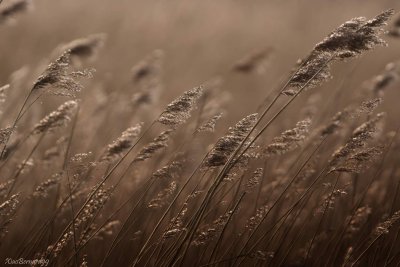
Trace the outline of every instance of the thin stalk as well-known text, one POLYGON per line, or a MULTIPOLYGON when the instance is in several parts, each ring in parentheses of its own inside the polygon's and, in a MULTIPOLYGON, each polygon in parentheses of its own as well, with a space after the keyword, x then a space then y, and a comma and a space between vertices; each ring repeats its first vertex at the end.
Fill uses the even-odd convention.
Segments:
MULTIPOLYGON (((29 99, 33 92, 31 89, 29 93, 26 97, 22 105, 22 106, 19 111, 16 118, 13 123, 12 128, 13 129, 14 129, 20 117, 22 112, 26 105, 29 99)), ((7 147, 8 142, 12 134, 12 131, 11 134, 8 136, 7 137, 5 141, 4 140, 4 145, 0 155, 0 158, 3 158, 5 152, 7 147)))
MULTIPOLYGON (((78 211, 74 218, 76 218, 81 214, 86 206, 93 198, 97 192, 105 183, 124 160, 142 139, 150 130, 155 123, 155 121, 153 121, 153 122, 146 130, 137 140, 125 154, 125 155, 120 158, 119 160, 103 178, 101 181, 91 193, 85 202, 78 211)), ((65 233, 67 232, 71 225, 71 223, 69 223, 64 229, 61 234, 57 240, 55 244, 58 244, 61 240, 65 233)), ((51 249, 50 254, 52 253, 55 247, 55 246, 51 249)))
MULTIPOLYGON (((322 214, 315 232, 311 240, 309 247, 308 247, 306 255, 303 266, 305 267, 308 266, 309 256, 313 245, 316 237, 319 232, 321 227, 322 227, 323 220, 327 211, 329 208, 329 206, 325 206, 322 214)), ((336 180, 329 197, 327 201, 328 205, 331 200, 333 196, 334 190, 335 190, 339 180, 340 174, 338 174, 336 180)))
POLYGON ((42 134, 26 158, 23 162, 20 167, 16 173, 12 178, 13 182, 10 187, 6 198, 8 198, 11 194, 16 184, 17 180, 17 179, 22 172, 26 164, 38 147, 43 139, 45 135, 45 133, 42 133, 42 134))
POLYGON ((232 217, 236 211, 240 203, 243 199, 246 194, 246 192, 243 192, 238 199, 238 200, 232 210, 225 224, 224 225, 222 230, 214 247, 210 257, 209 261, 213 261, 215 255, 218 249, 220 243, 222 242, 224 234, 230 221, 232 217))

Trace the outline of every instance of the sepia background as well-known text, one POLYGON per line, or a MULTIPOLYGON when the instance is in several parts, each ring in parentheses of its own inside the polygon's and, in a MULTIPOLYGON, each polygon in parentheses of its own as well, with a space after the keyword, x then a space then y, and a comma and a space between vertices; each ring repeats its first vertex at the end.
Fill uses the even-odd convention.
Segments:
MULTIPOLYGON (((198 166, 217 141, 241 119, 250 114, 262 111, 298 66, 298 60, 306 58, 315 46, 340 25, 351 18, 363 16, 369 19, 392 7, 397 12, 384 30, 392 30, 399 15, 400 1, 392 0, 204 0, 198 1, 176 0, 75 0, 63 1, 45 0, 21 1, 30 3, 29 7, 3 20, 1 8, 18 0, 4 0, 0 5, 0 86, 10 84, 4 103, 0 101, 0 128, 5 129, 13 124, 32 86, 48 65, 60 56, 64 44, 99 33, 106 39, 93 56, 73 61, 70 69, 94 69, 92 79, 82 79, 83 89, 73 97, 79 104, 79 112, 67 120, 70 124, 38 137, 29 132, 45 116, 72 98, 51 94, 42 94, 28 107, 9 140, 1 139, 0 144, 9 143, 10 154, 0 158, 0 205, 9 204, 11 193, 19 194, 15 207, 8 212, 0 213, 0 261, 6 258, 50 258, 52 266, 126 266, 168 266, 171 262, 161 260, 164 256, 171 260, 180 243, 160 243, 171 220, 185 204, 185 198, 198 187, 205 191, 219 172, 212 168, 203 173, 198 166), (85 206, 85 196, 112 169, 107 186, 119 185, 93 220, 76 230, 78 235, 98 227, 131 196, 129 204, 112 219, 118 220, 117 226, 100 237, 96 236, 78 253, 73 254, 76 243, 70 236, 59 256, 50 255, 80 206, 85 206), (130 166, 138 151, 168 127, 154 122, 167 105, 186 91, 202 84, 208 91, 193 110, 191 118, 184 126, 173 128, 174 134, 169 145, 138 166, 130 166), (116 160, 105 163, 100 159, 125 129, 139 123, 143 124, 139 145, 121 164, 116 160), (135 80, 135 69, 156 58, 157 90, 148 103, 134 102, 142 88, 135 80), (181 172, 177 177, 172 174, 152 187, 145 187, 147 178, 174 159, 185 159, 181 172), (216 124, 214 132, 198 137, 192 134, 207 118, 220 113, 224 114, 216 124), (31 191, 56 173, 61 173, 62 179, 45 194, 37 198, 31 191), (249 69, 240 69, 237 64, 262 50, 262 57, 249 69), (77 184, 74 193, 84 192, 74 199, 72 210, 61 201, 72 196, 69 179, 77 184), (173 197, 192 173, 195 179, 174 202, 173 197), (153 199, 166 197, 158 209, 148 208, 153 199), (161 224, 156 224, 170 203, 174 204, 161 224), (169 179, 175 181, 177 189, 169 194, 169 179), (123 231, 123 239, 114 247, 109 247, 123 231), (213 114, 205 113, 210 101, 213 114), (122 175, 124 181, 116 183, 122 175)), ((255 149, 266 147, 277 136, 306 118, 312 118, 310 136, 305 137, 287 154, 272 159, 257 157, 236 173, 236 178, 222 186, 220 199, 211 201, 211 207, 205 219, 199 222, 199 229, 212 225, 221 214, 236 203, 244 183, 258 168, 264 168, 263 179, 256 192, 245 196, 227 229, 212 226, 223 234, 198 250, 190 246, 180 266, 280 266, 345 266, 353 260, 361 266, 395 266, 400 263, 398 213, 398 197, 400 181, 398 132, 400 112, 399 103, 400 37, 381 32, 388 47, 378 47, 356 58, 332 64, 332 79, 299 95, 259 139, 255 149), (271 237, 267 230, 308 187, 329 160, 332 153, 346 143, 354 130, 381 112, 385 113, 385 124, 377 130, 379 136, 368 145, 382 144, 386 149, 380 159, 369 163, 370 170, 360 173, 345 173, 336 180, 335 175, 327 173, 323 181, 318 181, 315 192, 302 207, 294 220, 290 216, 271 237), (396 73, 385 89, 382 103, 374 110, 354 115, 325 143, 316 146, 318 132, 337 112, 349 107, 354 108, 376 97, 371 92, 376 76, 386 74, 391 61, 396 67, 396 73), (277 207, 252 238, 263 241, 255 250, 248 251, 249 258, 237 260, 242 244, 244 248, 254 243, 241 244, 241 229, 263 203, 277 207), (372 210, 359 224, 354 239, 339 238, 344 224, 349 223, 361 206, 372 210), (396 213, 386 237, 376 240, 364 251, 370 233, 396 213), (332 206, 318 214, 318 205, 331 201, 333 193, 340 196, 332 206), (286 193, 286 187, 290 177, 300 175, 303 179, 286 193), (350 247, 355 249, 354 255, 345 260, 350 247), (313 248, 321 244, 321 255, 313 248)), ((270 119, 289 98, 279 98, 266 118, 270 119)), ((200 199, 188 212, 191 217, 199 206, 200 199)))

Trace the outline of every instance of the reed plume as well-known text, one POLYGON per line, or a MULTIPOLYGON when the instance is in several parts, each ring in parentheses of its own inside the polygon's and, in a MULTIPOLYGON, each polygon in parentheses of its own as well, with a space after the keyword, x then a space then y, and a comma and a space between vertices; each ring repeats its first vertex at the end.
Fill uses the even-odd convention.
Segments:
POLYGON ((170 179, 177 175, 181 170, 183 166, 183 162, 179 161, 174 161, 154 172, 151 176, 152 179, 170 179))
POLYGON ((72 239, 74 235, 74 230, 72 227, 78 228, 80 226, 92 219, 95 215, 104 205, 110 198, 113 190, 111 188, 105 189, 101 188, 95 192, 95 196, 87 203, 83 209, 82 213, 77 217, 73 224, 69 228, 69 229, 56 244, 50 246, 48 249, 49 252, 52 251, 54 257, 57 257, 60 253, 65 247, 72 239))
POLYGON ((196 132, 214 132, 217 121, 222 117, 222 113, 221 113, 214 116, 207 121, 196 129, 196 132))
POLYGON ((44 198, 48 197, 49 193, 50 190, 60 183, 63 173, 56 173, 50 178, 39 184, 34 190, 32 194, 35 197, 40 198, 44 198))
POLYGON ((245 186, 246 190, 247 191, 251 191, 253 188, 258 186, 260 182, 264 172, 264 169, 262 168, 257 168, 253 173, 249 180, 247 182, 245 186))
MULTIPOLYGON (((3 106, 5 102, 7 97, 7 93, 10 88, 10 85, 8 84, 5 85, 0 87, 0 108, 2 108, 2 106, 3 106)), ((0 110, 0 114, 2 113, 0 110)))
POLYGON ((164 52, 161 50, 155 50, 147 57, 135 65, 131 70, 132 74, 132 80, 136 88, 137 88, 137 92, 132 96, 132 101, 134 105, 151 104, 155 104, 158 102, 160 93, 163 89, 162 80, 162 68, 164 57, 164 52))
POLYGON ((19 197, 20 199, 20 194, 15 194, 10 196, 7 200, 0 204, 0 238, 3 238, 8 232, 8 228, 12 221, 14 216, 15 216, 18 206, 20 202, 19 197))
POLYGON ((359 208, 358 208, 353 216, 352 216, 347 229, 346 230, 346 238, 350 238, 355 234, 360 231, 362 227, 367 221, 372 211, 372 209, 368 206, 364 206, 359 208))
POLYGON ((206 245, 207 243, 211 241, 218 236, 218 235, 223 229, 225 224, 226 224, 232 213, 232 211, 229 211, 220 216, 210 224, 208 225, 203 226, 203 229, 200 229, 195 238, 192 243, 196 246, 206 245))
POLYGON ((368 100, 361 103, 361 105, 350 115, 354 118, 358 117, 363 114, 370 115, 371 115, 376 108, 383 102, 383 99, 381 98, 377 98, 369 100, 368 100))
POLYGON ((330 172, 339 172, 356 173, 360 173, 367 170, 378 156, 382 154, 383 150, 383 147, 373 147, 362 149, 354 153, 349 155, 346 159, 344 159, 342 164, 336 166, 331 169, 330 172))
POLYGON ((265 65, 271 54, 273 50, 272 48, 265 48, 263 49, 257 50, 252 52, 241 59, 233 65, 232 69, 237 72, 246 73, 254 72, 263 73, 265 69, 265 65))
POLYGON ((363 17, 354 18, 341 25, 330 34, 322 41, 316 45, 306 60, 302 61, 300 67, 294 74, 288 84, 288 88, 281 93, 288 95, 294 95, 298 93, 301 88, 306 87, 308 88, 317 86, 331 78, 330 69, 330 64, 335 61, 339 60, 343 60, 355 57, 380 45, 386 45, 386 43, 380 36, 382 32, 381 27, 385 26, 390 17, 394 14, 394 10, 391 9, 383 12, 370 20, 363 17))
POLYGON ((86 37, 77 39, 72 41, 65 45, 60 49, 63 51, 70 51, 70 56, 85 59, 83 58, 88 58, 93 57, 97 54, 99 49, 104 46, 105 41, 106 39, 106 35, 101 33, 99 34, 93 34, 86 37))
POLYGON ((378 224, 375 228, 372 234, 372 235, 376 237, 380 236, 384 234, 388 234, 390 229, 392 228, 394 224, 400 220, 400 211, 396 211, 396 212, 384 221, 378 224))
POLYGON ((66 102, 57 108, 57 109, 46 116, 35 125, 32 131, 33 134, 37 134, 54 131, 56 129, 67 125, 67 123, 71 120, 71 116, 78 106, 78 102, 73 100, 66 102))
POLYGON ((187 119, 191 117, 190 113, 194 107, 196 101, 199 99, 203 92, 203 87, 200 86, 187 91, 183 95, 179 97, 169 104, 165 110, 161 114, 157 121, 163 124, 175 127, 186 122, 187 119))
POLYGON ((187 207, 187 203, 185 201, 183 209, 179 212, 179 214, 172 219, 166 231, 163 233, 162 238, 165 239, 169 239, 174 237, 180 233, 184 231, 186 231, 186 229, 184 226, 183 219, 187 213, 188 209, 187 207))
POLYGON ((353 153, 357 150, 365 146, 367 140, 369 140, 377 130, 377 125, 382 119, 384 115, 383 113, 379 113, 376 117, 364 123, 354 130, 350 139, 345 145, 341 147, 333 154, 330 162, 330 166, 332 171, 339 166, 339 163, 345 160, 349 155, 353 153))
POLYGON ((30 0, 13 0, 8 3, 7 4, 0 7, 0 24, 1 24, 8 21, 8 20, 12 18, 16 15, 20 13, 22 13, 26 11, 31 7, 32 3, 30 0))
POLYGON ((254 215, 248 219, 245 225, 245 229, 250 232, 254 230, 263 220, 265 216, 269 211, 270 209, 270 205, 266 204, 258 208, 257 209, 254 215))
POLYGON ((175 192, 177 188, 177 183, 174 181, 170 183, 168 187, 159 192, 156 197, 151 200, 148 204, 148 207, 151 208, 160 208, 168 204, 169 199, 172 197, 175 192))
POLYGON ((111 144, 109 144, 103 156, 101 157, 100 162, 108 161, 109 162, 113 161, 121 157, 128 149, 132 147, 133 143, 133 142, 139 135, 141 131, 143 123, 139 123, 127 129, 123 132, 122 133, 120 137, 111 144))
POLYGON ((6 127, 8 128, 0 129, 0 144, 4 144, 8 140, 12 133, 14 131, 12 127, 6 127))
POLYGON ((283 132, 280 136, 274 138, 271 143, 264 149, 263 154, 268 157, 270 157, 274 155, 283 154, 297 147, 299 143, 305 139, 308 132, 311 124, 311 120, 307 118, 307 119, 297 122, 294 128, 283 132))
POLYGON ((10 187, 14 182, 14 180, 12 179, 9 180, 0 184, 0 198, 4 198, 7 194, 10 187))
MULTIPOLYGON (((158 1, 126 1, 122 4, 93 5, 87 10, 68 2, 64 4, 37 5, 37 10, 14 26, 3 23, 22 13, 28 0, 5 0, 0 6, 0 29, 2 54, 0 68, 0 144, 3 148, 0 158, 0 259, 46 259, 48 266, 331 266, 395 266, 400 260, 399 168, 400 134, 398 96, 399 63, 395 58, 400 32, 397 18, 390 27, 388 36, 383 30, 394 10, 388 10, 369 20, 363 17, 354 18, 337 27, 310 50, 288 75, 281 73, 294 55, 304 54, 303 46, 336 17, 331 15, 325 17, 318 26, 309 22, 310 18, 295 19, 289 4, 282 5, 284 16, 279 16, 280 1, 266 17, 265 9, 272 3, 247 3, 224 1, 180 5, 150 4, 158 1), (132 12, 133 24, 128 23, 121 9, 134 10, 147 14, 149 10, 160 18, 156 22, 132 12), (391 40, 393 48, 361 60, 353 60, 385 44, 384 38, 391 40), (174 97, 177 88, 201 81, 202 85, 177 95, 165 108, 161 102, 174 97), (295 33, 264 27, 275 19, 280 26, 292 27, 295 20, 295 33), (257 50, 236 61, 237 53, 251 46, 269 48, 257 50), (272 50, 268 47, 281 47, 279 59, 272 63, 272 50), (91 81, 92 71, 85 65, 94 63, 99 73, 91 81), (79 35, 100 27, 106 34, 79 35), (312 25, 307 36, 303 34, 305 24, 312 25), (251 20, 237 13, 251 12, 251 20), (205 40, 211 45, 202 49, 200 42, 205 40), (323 85, 325 90, 305 91, 323 85), (60 40, 70 41, 51 49, 60 40), (216 18, 220 24, 209 28, 216 18), (153 50, 159 44, 166 50, 153 50), (236 118, 232 125, 226 124, 236 118)), ((303 6, 321 14, 320 5, 310 3, 303 6)), ((383 4, 366 4, 365 11, 383 4)))
POLYGON ((34 92, 43 89, 47 87, 52 87, 53 90, 49 90, 52 94, 65 96, 69 96, 73 97, 78 91, 79 93, 84 86, 76 79, 81 77, 86 78, 91 78, 93 70, 86 70, 88 69, 72 72, 68 72, 71 65, 71 51, 67 50, 59 57, 53 62, 49 64, 45 71, 40 75, 33 85, 32 90, 34 92))
POLYGON ((174 130, 166 130, 161 133, 151 142, 146 146, 140 150, 137 156, 135 157, 134 162, 138 162, 143 161, 150 158, 158 151, 168 146, 168 142, 170 135, 173 131, 174 130))
POLYGON ((396 81, 398 80, 399 76, 399 68, 398 63, 388 63, 382 73, 378 75, 373 77, 372 79, 367 82, 367 88, 369 88, 375 96, 383 97, 381 96, 383 96, 386 89, 396 81))
POLYGON ((255 124, 257 120, 257 114, 252 114, 247 116, 238 122, 235 126, 228 129, 228 133, 224 136, 218 139, 218 140, 202 164, 203 169, 220 167, 224 165, 235 150, 241 143, 255 124))
POLYGON ((392 24, 391 22, 391 27, 388 33, 391 36, 395 38, 396 38, 400 37, 400 16, 398 15, 397 15, 393 22, 392 24))
POLYGON ((323 127, 322 128, 320 131, 320 136, 323 138, 336 132, 342 126, 344 122, 350 115, 351 114, 349 110, 343 110, 345 111, 340 111, 338 112, 331 118, 330 123, 323 127))

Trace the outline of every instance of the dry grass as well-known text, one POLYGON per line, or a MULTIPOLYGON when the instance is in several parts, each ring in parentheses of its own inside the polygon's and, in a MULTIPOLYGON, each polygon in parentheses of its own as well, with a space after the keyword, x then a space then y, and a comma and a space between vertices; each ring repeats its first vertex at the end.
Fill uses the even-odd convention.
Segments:
MULTIPOLYGON (((195 80, 204 79, 183 90, 171 90, 175 85, 182 89, 189 83, 185 75, 186 65, 175 70, 167 52, 155 49, 137 59, 136 64, 126 63, 124 51, 115 56, 113 34, 105 30, 55 44, 41 60, 30 54, 25 58, 30 65, 11 71, 22 58, 6 52, 0 76, 0 254, 2 263, 41 265, 30 260, 42 260, 47 266, 396 266, 400 264, 400 208, 399 201, 400 179, 399 158, 400 138, 399 109, 397 105, 400 65, 396 60, 390 46, 398 47, 399 20, 392 8, 369 18, 351 18, 335 28, 323 27, 328 34, 304 53, 302 38, 290 37, 301 57, 288 73, 277 71, 285 64, 273 44, 251 49, 242 57, 227 52, 229 64, 209 67, 219 76, 211 74, 204 65, 195 80), (366 57, 371 62, 381 62, 382 68, 372 68, 359 63, 366 57), (238 92, 236 87, 245 87, 247 91, 238 92)), ((40 22, 40 2, 33 10, 31 1, 0 1, 0 32, 12 38, 12 31, 23 31, 24 17, 40 22)), ((236 13, 235 4, 214 4, 236 13)), ((12 47, 16 38, 1 42, 0 47, 12 47)), ((183 40, 193 44, 200 43, 194 34, 183 40)), ((60 36, 69 36, 67 31, 55 31, 60 36)), ((181 6, 183 14, 194 6, 181 6)), ((144 31, 154 29, 149 25, 141 25, 144 31)), ((172 21, 176 19, 161 16, 159 20, 172 21)), ((163 24, 158 22, 159 34, 163 24)))

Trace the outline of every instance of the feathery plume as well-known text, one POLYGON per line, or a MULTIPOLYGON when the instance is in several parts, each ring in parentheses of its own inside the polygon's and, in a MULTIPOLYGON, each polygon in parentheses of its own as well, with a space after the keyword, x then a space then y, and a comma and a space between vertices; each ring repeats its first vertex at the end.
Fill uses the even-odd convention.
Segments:
POLYGON ((9 143, 6 148, 5 151, 1 157, 0 155, 0 161, 7 159, 11 154, 19 148, 20 144, 21 138, 17 136, 18 137, 10 142, 9 143))
POLYGON ((389 36, 397 38, 400 37, 400 15, 397 15, 393 22, 392 24, 391 22, 391 27, 388 33, 389 35, 389 36))
POLYGON ((92 156, 93 153, 89 151, 89 152, 78 153, 74 155, 70 158, 70 162, 73 163, 81 163, 92 156))
POLYGON ((306 60, 294 74, 288 84, 288 88, 281 93, 287 95, 293 95, 298 94, 301 88, 308 88, 317 86, 331 77, 329 67, 333 61, 342 60, 355 57, 380 45, 386 45, 386 42, 380 38, 381 31, 380 28, 386 24, 390 17, 394 14, 394 10, 390 9, 381 13, 374 18, 369 20, 363 17, 354 18, 346 22, 337 28, 322 41, 316 45, 306 60))
POLYGON ((372 209, 371 208, 367 206, 363 206, 363 207, 358 208, 355 213, 350 220, 348 228, 346 230, 346 237, 349 238, 353 236, 356 233, 360 231, 363 225, 367 222, 368 218, 372 211, 372 209))
POLYGON ((383 102, 382 98, 377 98, 362 102, 362 104, 353 112, 352 117, 355 118, 359 117, 362 114, 371 115, 374 110, 383 102))
POLYGON ((273 155, 283 154, 294 149, 299 143, 305 139, 312 121, 308 118, 298 122, 295 128, 285 131, 279 136, 274 138, 271 144, 266 147, 263 152, 265 156, 269 157, 273 155))
POLYGON ((382 98, 376 98, 362 102, 360 106, 356 108, 346 108, 342 111, 340 111, 334 115, 331 119, 330 123, 325 126, 320 130, 320 134, 321 138, 325 137, 332 134, 342 127, 343 123, 350 118, 354 119, 359 117, 364 114, 371 115, 374 110, 382 103, 382 98))
POLYGON ((160 50, 155 50, 146 58, 137 64, 132 68, 132 79, 138 91, 133 95, 132 99, 133 105, 150 104, 158 102, 160 92, 162 89, 162 84, 161 80, 162 72, 162 66, 164 58, 164 53, 160 50))
POLYGON ((91 237, 95 232, 97 228, 97 225, 93 223, 92 223, 84 229, 81 233, 79 239, 79 244, 83 244, 89 241, 91 237))
POLYGON ((394 9, 389 9, 376 16, 376 17, 368 21, 363 17, 354 18, 346 22, 340 26, 321 42, 315 46, 314 51, 321 52, 328 52, 337 58, 345 58, 357 56, 366 51, 370 50, 379 45, 386 45, 386 42, 379 36, 381 32, 379 28, 385 26, 390 17, 394 14, 394 9))
POLYGON ((32 195, 35 197, 40 198, 45 198, 47 197, 50 190, 50 189, 59 184, 60 181, 62 177, 62 173, 59 173, 55 174, 50 178, 38 185, 34 190, 32 195))
POLYGON ((78 102, 73 100, 66 102, 60 106, 56 110, 52 112, 41 120, 40 120, 38 124, 35 125, 33 130, 32 132, 33 134, 37 134, 47 132, 49 132, 61 127, 66 126, 67 124, 71 119, 72 114, 77 107, 78 106, 78 102))
POLYGON ((203 230, 199 230, 194 240, 193 239, 193 244, 196 246, 206 245, 209 241, 213 240, 223 229, 225 224, 226 224, 232 213, 232 211, 228 211, 210 224, 203 227, 203 230))
POLYGON ((0 144, 4 144, 8 140, 11 135, 13 131, 13 128, 11 127, 6 127, 8 128, 0 129, 0 144))
POLYGON ((65 45, 60 49, 63 51, 70 51, 70 55, 73 57, 84 58, 89 58, 95 56, 100 48, 103 46, 106 38, 106 35, 102 33, 98 34, 93 34, 83 38, 76 39, 65 45))
POLYGON ((384 113, 379 113, 376 117, 364 123, 354 130, 350 139, 346 144, 333 153, 332 158, 330 162, 331 170, 333 170, 340 165, 338 164, 346 159, 348 155, 365 146, 366 141, 370 139, 377 130, 377 124, 382 120, 384 113))
POLYGON ((246 223, 245 228, 246 229, 251 232, 252 231, 261 223, 265 215, 266 215, 270 208, 269 205, 266 204, 257 209, 255 215, 249 218, 246 223))
POLYGON ((257 120, 257 114, 251 114, 239 121, 235 126, 228 129, 228 133, 224 136, 218 139, 212 150, 211 150, 202 164, 203 169, 219 167, 224 165, 235 150, 245 138, 255 124, 257 120))
POLYGON ((79 244, 83 244, 89 241, 90 239, 95 240, 102 240, 106 239, 107 236, 111 236, 114 232, 117 227, 121 224, 121 222, 117 220, 113 220, 115 221, 111 221, 106 224, 100 229, 99 229, 96 234, 97 225, 93 224, 92 224, 85 229, 82 233, 80 238, 79 239, 79 244))
POLYGON ((18 197, 19 199, 19 194, 14 194, 7 200, 0 204, 0 216, 5 217, 7 217, 13 214, 16 209, 19 202, 18 197))
POLYGON ((214 132, 215 128, 215 126, 218 120, 222 117, 222 113, 216 115, 211 118, 206 122, 196 129, 196 131, 197 133, 202 132, 214 132))
POLYGON ((1 220, 0 229, 0 238, 4 237, 7 233, 8 231, 8 227, 11 223, 16 212, 19 202, 19 194, 14 194, 7 200, 0 204, 0 222, 1 220))
POLYGON ((97 234, 93 237, 94 239, 103 240, 108 236, 114 235, 113 234, 116 228, 120 225, 120 221, 118 220, 114 220, 109 222, 100 229, 97 234))
POLYGON ((203 90, 202 86, 186 91, 183 95, 179 97, 168 105, 166 109, 161 114, 157 121, 163 124, 172 126, 176 126, 185 123, 187 119, 191 117, 190 113, 194 107, 195 103, 200 97, 202 94, 203 90))
MULTIPOLYGON (((88 221, 91 218, 95 215, 96 211, 100 209, 107 201, 111 196, 111 194, 113 191, 113 187, 111 187, 106 189, 100 188, 100 189, 96 191, 95 196, 91 198, 91 200, 86 205, 81 214, 76 220, 77 224, 81 224, 88 221)), ((89 196, 91 195, 90 193, 89 196)))
POLYGON ((133 145, 133 141, 138 137, 141 131, 143 123, 138 123, 138 124, 125 130, 120 137, 107 147, 107 149, 103 156, 101 157, 100 162, 108 161, 109 162, 115 160, 120 157, 133 145))
POLYGON ((262 73, 264 72, 266 63, 271 54, 272 50, 272 48, 267 48, 255 51, 254 51, 234 64, 232 68, 234 71, 244 73, 248 73, 253 72, 262 73))
POLYGON ((264 169, 262 168, 257 168, 253 173, 249 180, 247 182, 245 186, 246 190, 246 191, 250 191, 259 184, 263 175, 264 171, 264 169))
POLYGON ((12 0, 7 4, 0 7, 0 24, 5 22, 12 18, 14 16, 20 13, 27 11, 31 6, 32 2, 29 0, 12 0))
POLYGON ((331 169, 330 172, 339 172, 356 173, 360 173, 368 169, 371 165, 371 164, 376 158, 377 157, 382 154, 383 147, 373 147, 371 148, 366 148, 356 152, 355 153, 348 156, 343 162, 343 163, 331 169))
POLYGON ((148 204, 148 207, 151 208, 160 208, 168 204, 169 200, 175 192, 177 188, 177 183, 174 181, 170 183, 168 187, 159 192, 156 197, 151 200, 148 204))
MULTIPOLYGON (((348 185, 345 185, 345 188, 335 189, 328 194, 326 194, 323 196, 323 200, 322 205, 317 208, 317 212, 322 213, 328 209, 333 209, 337 199, 343 196, 348 194, 347 189, 348 185)), ((331 186, 330 183, 329 186, 331 186)))
POLYGON ((8 192, 9 187, 14 183, 14 180, 12 179, 9 180, 0 184, 0 198, 2 198, 6 196, 8 192))
MULTIPOLYGON (((79 229, 79 226, 83 225, 87 222, 92 218, 93 218, 99 209, 104 206, 105 203, 110 199, 113 187, 106 189, 101 188, 97 190, 94 197, 87 203, 83 209, 82 213, 76 219, 74 224, 75 228, 79 229)), ((55 244, 50 246, 48 249, 52 250, 54 257, 57 257, 66 245, 72 240, 74 232, 72 226, 74 225, 71 225, 69 230, 64 234, 60 241, 55 244)))
POLYGON ((397 80, 398 80, 399 76, 399 70, 398 63, 388 63, 382 73, 374 77, 369 81, 367 83, 367 88, 372 91, 372 93, 376 96, 382 97, 384 94, 385 89, 387 88, 397 80))
POLYGON ((187 205, 187 203, 184 203, 184 206, 177 216, 174 217, 171 221, 167 229, 163 234, 162 237, 164 240, 167 239, 174 237, 178 234, 186 230, 186 229, 184 226, 183 219, 185 216, 188 210, 187 205))
POLYGON ((288 84, 288 88, 282 92, 285 95, 292 96, 298 93, 301 88, 305 86, 308 88, 312 88, 317 86, 328 80, 332 77, 330 73, 330 67, 329 63, 332 59, 331 53, 322 52, 314 55, 308 60, 298 69, 290 80, 288 84))
POLYGON ((174 177, 182 168, 182 162, 180 161, 174 161, 154 172, 151 176, 152 179, 170 179, 174 177))
MULTIPOLYGON (((7 91, 9 90, 10 86, 8 83, 7 85, 1 86, 0 89, 0 108, 2 108, 3 103, 5 103, 7 95, 7 91)), ((0 109, 0 114, 2 114, 2 112, 0 109)))
POLYGON ((143 148, 141 150, 138 154, 134 160, 134 162, 138 162, 143 161, 150 158, 158 151, 168 146, 168 143, 169 137, 172 132, 172 130, 165 130, 167 131, 163 131, 160 135, 156 137, 153 141, 143 148))
POLYGON ((395 213, 383 222, 379 223, 375 228, 373 232, 373 235, 376 237, 380 236, 384 234, 388 234, 391 228, 396 222, 400 220, 400 211, 396 211, 395 213))
POLYGON ((334 115, 331 119, 329 124, 325 126, 320 130, 320 134, 321 138, 323 138, 336 132, 342 125, 344 121, 348 118, 350 114, 349 110, 345 109, 346 110, 340 111, 334 115))
POLYGON ((91 78, 93 70, 85 70, 73 72, 68 72, 70 67, 71 55, 71 51, 66 51, 58 58, 47 67, 43 74, 38 77, 32 88, 32 91, 36 91, 50 86, 58 90, 54 91, 50 92, 57 95, 75 96, 75 93, 80 92, 83 87, 77 80, 77 78, 91 78))
POLYGON ((146 78, 151 77, 158 76, 160 72, 163 58, 164 54, 162 50, 155 50, 146 58, 135 65, 132 69, 132 78, 135 83, 139 82, 146 78))

